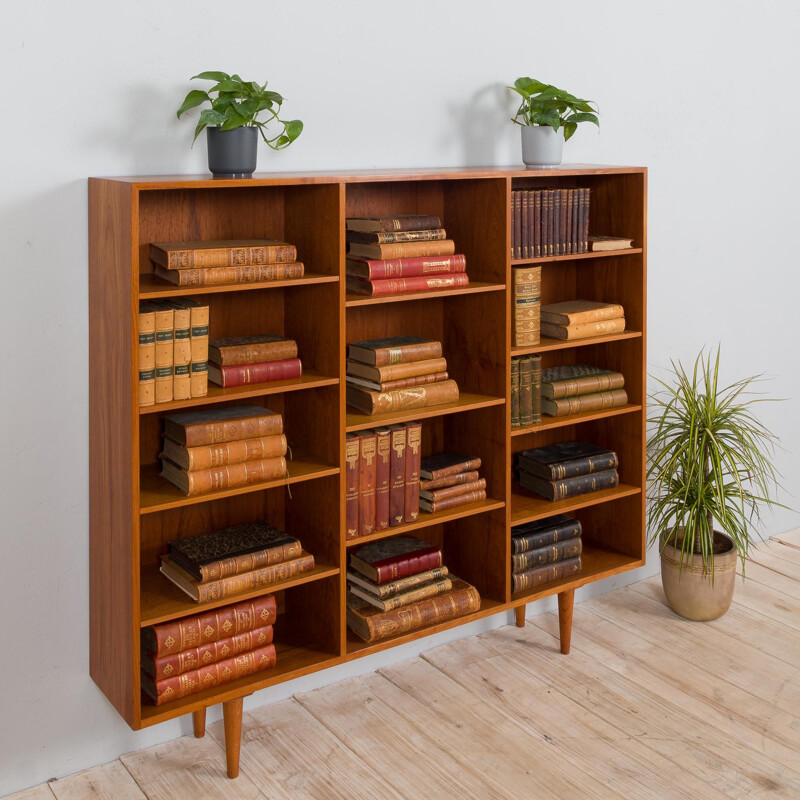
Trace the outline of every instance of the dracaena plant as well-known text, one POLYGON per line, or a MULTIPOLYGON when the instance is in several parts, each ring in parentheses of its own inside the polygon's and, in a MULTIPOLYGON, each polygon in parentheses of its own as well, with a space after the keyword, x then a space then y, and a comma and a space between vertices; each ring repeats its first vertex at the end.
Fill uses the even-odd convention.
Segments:
POLYGON ((521 96, 522 101, 512 121, 518 125, 529 126, 538 125, 551 127, 557 134, 559 128, 563 128, 565 142, 575 133, 579 123, 591 122, 599 127, 598 115, 599 111, 596 103, 582 99, 556 87, 528 77, 516 78, 513 86, 506 87, 521 96))
POLYGON ((761 376, 752 376, 722 387, 719 380, 720 350, 718 346, 715 358, 701 351, 690 373, 679 363, 672 362, 671 381, 656 380, 660 388, 650 396, 651 424, 654 428, 647 445, 649 518, 652 542, 661 538, 662 548, 668 544, 681 551, 681 566, 690 562, 692 554, 700 554, 704 565, 713 568, 714 528, 726 534, 736 543, 743 566, 750 547, 756 540, 756 530, 762 506, 785 506, 775 501, 772 495, 779 485, 773 458, 777 439, 756 416, 757 404, 776 401, 753 392, 753 384, 761 376))
POLYGON ((252 81, 245 81, 237 74, 230 75, 219 71, 206 71, 192 77, 194 79, 214 81, 214 85, 206 91, 194 89, 188 93, 177 113, 178 119, 187 111, 208 102, 212 107, 202 110, 195 131, 193 143, 206 126, 215 126, 224 131, 246 126, 258 128, 266 144, 274 150, 283 149, 296 140, 303 130, 303 123, 299 120, 283 120, 278 116, 284 99, 279 93, 267 89, 267 81, 262 85, 252 81), (262 114, 267 115, 265 120, 257 119, 262 114))

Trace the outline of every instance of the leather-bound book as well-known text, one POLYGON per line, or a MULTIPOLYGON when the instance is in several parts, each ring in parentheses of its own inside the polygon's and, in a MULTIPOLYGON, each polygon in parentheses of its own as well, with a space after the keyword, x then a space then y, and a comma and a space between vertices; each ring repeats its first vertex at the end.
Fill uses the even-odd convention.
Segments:
POLYGON ((590 222, 590 207, 591 189, 587 188, 584 191, 583 207, 584 205, 584 215, 581 234, 582 239, 581 240, 582 248, 581 252, 588 252, 588 242, 590 222))
POLYGON ((617 454, 608 449, 591 443, 580 441, 567 441, 521 451, 517 455, 517 465, 519 469, 548 480, 554 480, 573 477, 616 468, 618 464, 617 454))
POLYGON ((301 556, 302 546, 298 539, 263 521, 256 521, 236 525, 169 542, 168 549, 170 559, 196 580, 206 582, 250 571, 301 556))
POLYGON ((367 389, 371 391, 380 392, 386 392, 439 382, 447 380, 449 376, 447 372, 435 373, 382 383, 378 383, 351 376, 346 377, 347 383, 359 388, 367 389))
POLYGON ((624 406, 628 401, 627 393, 623 388, 609 391, 564 398, 555 400, 547 399, 542 399, 542 409, 546 414, 557 417, 584 412, 588 412, 624 406))
POLYGON ((138 340, 139 406, 145 406, 154 405, 155 399, 155 312, 145 304, 141 304, 138 316, 138 340))
POLYGON ((436 501, 420 500, 420 509, 428 513, 434 513, 485 500, 487 495, 485 490, 478 490, 446 498, 436 501))
POLYGON ((455 253, 455 242, 451 239, 423 241, 414 241, 397 243, 375 244, 367 244, 354 242, 348 243, 348 254, 355 257, 371 259, 388 259, 411 258, 429 256, 447 256, 455 253))
POLYGON ((521 259, 527 259, 531 257, 530 240, 530 224, 531 214, 530 203, 531 193, 523 190, 521 202, 521 221, 522 225, 521 244, 521 259))
POLYGON ((213 267, 198 269, 186 269, 174 270, 156 265, 154 271, 156 276, 176 285, 189 287, 261 282, 298 279, 303 277, 304 271, 304 266, 302 262, 294 262, 246 266, 213 267))
POLYGON ((391 432, 389 511, 389 526, 394 527, 403 524, 405 509, 405 465, 407 438, 407 425, 393 425, 388 428, 391 432))
POLYGON ((432 480, 420 480, 420 491, 428 491, 470 483, 479 480, 479 474, 477 470, 471 470, 465 472, 449 475, 432 480))
POLYGON ((174 309, 165 303, 161 303, 150 301, 139 307, 154 313, 155 323, 155 404, 173 401, 174 347, 174 309))
POLYGON ((179 298, 172 302, 190 311, 190 345, 191 349, 190 388, 192 398, 206 396, 208 389, 209 322, 210 318, 210 309, 209 304, 185 298, 179 298))
POLYGON ((481 459, 479 458, 451 452, 445 452, 421 459, 420 478, 427 481, 434 480, 479 469, 481 465, 481 459))
POLYGON ((293 245, 275 240, 220 240, 214 241, 150 243, 150 257, 152 261, 172 270, 180 270, 190 268, 227 267, 268 264, 295 261, 297 257, 296 249, 293 245))
POLYGON ((369 340, 364 340, 348 343, 347 348, 347 358, 372 366, 380 367, 409 362, 415 362, 442 358, 441 342, 414 336, 398 336, 369 340))
POLYGON ((520 359, 515 357, 511 359, 511 426, 516 427, 521 424, 520 405, 520 359))
POLYGON ((579 299, 541 306, 541 318, 542 322, 560 325, 569 326, 616 319, 624 316, 624 308, 621 304, 579 299))
POLYGON ((259 335, 215 338, 209 341, 208 360, 219 366, 231 366, 249 364, 260 362, 279 361, 298 358, 298 346, 294 339, 276 335, 266 334, 259 335))
POLYGON ((537 567, 512 575, 512 593, 537 588, 553 581, 573 576, 579 574, 582 566, 580 557, 537 567))
POLYGON ((607 252, 627 249, 631 249, 633 244, 633 239, 604 235, 592 235, 588 237, 589 251, 596 252, 607 252))
POLYGON ((449 572, 448 567, 442 566, 382 584, 378 584, 370 580, 363 575, 352 570, 347 571, 347 581, 349 586, 356 585, 361 589, 379 598, 387 598, 425 584, 448 576, 449 572))
POLYGON ((562 255, 562 250, 560 234, 561 216, 561 189, 552 189, 553 203, 553 255, 557 256, 562 255))
POLYGON ((517 554, 554 544, 563 541, 579 537, 582 531, 580 522, 566 515, 557 515, 511 528, 512 553, 517 554))
POLYGON ((624 386, 624 374, 618 372, 582 364, 553 367, 543 370, 542 375, 542 398, 557 399, 620 389, 624 386))
POLYGON ((382 611, 388 611, 415 603, 444 593, 452 589, 452 580, 448 577, 422 584, 405 592, 383 599, 376 596, 356 585, 350 584, 347 589, 353 595, 382 611))
POLYGON ((347 231, 370 232, 388 232, 437 229, 442 227, 440 217, 432 215, 409 214, 403 215, 368 217, 352 217, 346 219, 346 227, 347 231))
POLYGON ((360 440, 358 434, 349 432, 346 436, 345 451, 346 513, 346 539, 356 538, 359 534, 359 503, 360 481, 360 440))
POLYGON ((391 432, 389 428, 383 427, 375 430, 376 442, 376 476, 375 499, 375 531, 380 531, 389 527, 390 499, 390 465, 391 443, 391 432))
POLYGON ((421 501, 423 500, 434 503, 444 500, 448 498, 483 490, 486 488, 486 480, 482 477, 468 483, 458 484, 452 486, 429 490, 420 490, 419 495, 421 501))
POLYGON ((406 424, 407 434, 407 439, 405 463, 405 486, 404 509, 404 523, 410 523, 416 521, 419 517, 419 491, 421 456, 422 422, 411 422, 406 424))
POLYGON ((444 593, 391 611, 383 612, 349 593, 347 599, 347 624, 355 634, 368 643, 375 642, 414 631, 480 611, 480 595, 475 587, 457 578, 452 578, 452 589, 444 593))
POLYGON ((360 456, 359 461, 359 537, 375 533, 376 513, 377 454, 376 450, 377 446, 376 434, 374 430, 367 430, 359 433, 360 456))
POLYGON ((560 201, 559 226, 559 254, 564 255, 568 254, 568 217, 569 213, 568 204, 568 189, 559 189, 560 201))
POLYGON ((346 273, 348 277, 354 277, 369 280, 381 280, 393 278, 401 278, 420 277, 464 273, 466 269, 466 258, 462 253, 453 255, 410 257, 381 260, 348 258, 346 262, 346 273))
POLYGON ((521 211, 522 199, 522 193, 519 189, 511 192, 512 202, 512 251, 511 255, 512 259, 518 260, 522 258, 522 249, 521 245, 522 237, 522 216, 521 211))
POLYGON ((346 243, 383 244, 423 241, 432 241, 443 240, 447 238, 446 232, 444 228, 402 231, 346 231, 346 243))
POLYGON ((265 459, 285 456, 287 452, 287 444, 285 435, 280 434, 272 436, 268 436, 187 448, 177 444, 165 436, 163 442, 163 455, 182 469, 194 471, 259 459, 265 459))
POLYGON ((553 481, 548 481, 523 471, 519 472, 519 482, 522 487, 552 501, 565 499, 593 492, 616 487, 620 484, 616 468, 607 470, 553 481))
POLYGON ((382 366, 373 366, 350 360, 346 361, 346 373, 348 377, 356 377, 382 384, 393 381, 448 372, 446 358, 438 357, 430 359, 405 363, 399 363, 382 366))
POLYGON ((542 244, 542 198, 543 192, 539 190, 533 192, 534 211, 533 220, 533 225, 534 257, 539 258, 544 255, 542 244))
POLYGON ((193 496, 211 491, 215 491, 240 487, 287 477, 286 459, 282 457, 255 460, 200 470, 184 470, 171 462, 162 453, 162 462, 161 475, 177 487, 188 496, 193 496))
POLYGON ((534 567, 553 563, 580 556, 582 552, 582 541, 579 537, 557 543, 521 553, 512 555, 512 573, 521 572, 534 567))
POLYGON ((407 293, 431 291, 441 291, 467 287, 469 283, 469 278, 465 273, 448 275, 433 275, 404 278, 394 278, 383 280, 367 280, 359 278, 347 277, 346 284, 347 291, 374 297, 399 295, 407 293))
POLYGON ((143 628, 141 636, 142 647, 154 657, 161 657, 180 652, 262 627, 273 624, 277 617, 275 597, 269 594, 180 619, 143 628))
POLYGON ((164 418, 164 433, 172 440, 187 447, 197 446, 278 434, 283 434, 282 415, 259 406, 234 406, 224 408, 178 413, 164 418))
POLYGON ((191 313, 190 308, 175 302, 166 303, 173 309, 174 317, 173 366, 173 400, 180 400, 189 399, 191 395, 191 363, 192 359, 191 336, 191 313))
POLYGON ((379 584, 384 583, 442 566, 442 554, 439 547, 412 537, 398 537, 368 543, 350 552, 350 568, 379 584))
POLYGON ((581 324, 569 325, 558 325, 545 322, 541 322, 541 336, 569 341, 624 332, 625 328, 625 317, 581 324))
POLYGON ((374 392, 351 385, 346 386, 346 400, 347 404, 368 415, 387 413, 397 411, 414 409, 457 402, 459 397, 458 384, 453 380, 448 379, 440 382, 387 392, 374 392))
POLYGON ((519 378, 519 421, 521 426, 525 426, 533 424, 534 419, 533 414, 533 391, 532 387, 533 375, 533 363, 531 357, 527 356, 520 357, 519 378))
POLYGON ((567 189, 567 209, 566 232, 566 237, 565 241, 566 245, 566 253, 571 254, 575 253, 574 246, 574 230, 573 223, 574 201, 575 189, 567 189))
POLYGON ((542 359, 540 355, 529 356, 531 365, 531 387, 532 409, 532 424, 539 424, 542 420, 542 412, 543 410, 541 392, 542 359))
POLYGON ((287 359, 228 366, 218 366, 212 363, 208 367, 209 379, 214 383, 225 388, 273 381, 297 379, 302 376, 302 366, 300 358, 289 358, 287 359))

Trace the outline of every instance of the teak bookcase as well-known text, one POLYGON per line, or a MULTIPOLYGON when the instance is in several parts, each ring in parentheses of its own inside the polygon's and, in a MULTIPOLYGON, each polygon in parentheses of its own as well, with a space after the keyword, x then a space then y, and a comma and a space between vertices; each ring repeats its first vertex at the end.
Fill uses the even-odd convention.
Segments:
POLYGON ((203 735, 206 706, 223 702, 230 776, 237 775, 242 698, 260 689, 512 608, 521 626, 527 603, 558 593, 563 652, 568 652, 574 588, 644 564, 646 249, 646 169, 579 165, 544 171, 481 168, 440 170, 262 175, 246 180, 215 180, 202 176, 90 179, 90 408, 91 676, 132 728, 138 729, 193 712, 196 735, 203 735), (158 558, 169 540, 262 517, 298 536, 317 561, 315 571, 239 598, 276 592, 281 612, 275 629, 278 659, 276 668, 157 708, 142 697, 139 676, 140 628, 231 602, 195 604, 158 573, 158 558), (300 380, 225 389, 210 386, 208 397, 138 408, 136 316, 140 299, 201 295, 211 306, 211 336, 280 333, 297 339, 305 373, 300 380), (356 540, 344 541, 344 433, 414 419, 423 421, 423 455, 448 449, 481 456, 488 499, 356 540), (369 540, 410 533, 443 547, 445 565, 479 589, 483 603, 476 614, 370 646, 355 638, 345 626, 345 570, 347 549, 369 540), (187 498, 157 474, 162 416, 181 408, 258 403, 282 413, 292 453, 289 479, 187 498), (437 214, 467 260, 469 288, 378 299, 345 293, 345 218, 352 215, 437 214), (405 333, 441 340, 450 373, 458 382, 462 395, 456 404, 370 417, 345 408, 345 342, 405 333), (155 278, 148 256, 149 241, 272 238, 295 243, 307 274, 300 280, 194 289, 177 287, 155 278), (544 366, 588 362, 623 371, 629 396, 627 407, 555 418, 519 430, 510 426, 510 356, 541 352, 544 366), (591 187, 590 232, 634 237, 634 250, 511 261, 511 188, 591 187), (512 264, 542 263, 542 303, 581 298, 622 303, 628 320, 625 333, 575 342, 544 339, 534 348, 511 348, 510 287, 512 264), (511 470, 514 452, 575 437, 608 446, 620 454, 620 487, 559 502, 540 500, 520 489, 511 470), (583 523, 583 571, 579 576, 513 595, 510 589, 510 527, 561 512, 574 514, 583 523))

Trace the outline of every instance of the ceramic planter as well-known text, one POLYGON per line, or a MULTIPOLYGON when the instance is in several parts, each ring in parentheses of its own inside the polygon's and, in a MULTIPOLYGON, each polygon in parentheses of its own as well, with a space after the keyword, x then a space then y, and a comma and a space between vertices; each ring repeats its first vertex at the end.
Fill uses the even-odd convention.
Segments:
POLYGON ((521 126, 522 152, 523 162, 530 168, 553 167, 559 165, 562 161, 564 139, 562 130, 555 131, 549 126, 531 125, 533 126, 521 126))
POLYGON ((207 137, 209 170, 217 177, 249 177, 256 170, 257 160, 258 127, 242 127, 224 131, 210 125, 207 129, 207 137))

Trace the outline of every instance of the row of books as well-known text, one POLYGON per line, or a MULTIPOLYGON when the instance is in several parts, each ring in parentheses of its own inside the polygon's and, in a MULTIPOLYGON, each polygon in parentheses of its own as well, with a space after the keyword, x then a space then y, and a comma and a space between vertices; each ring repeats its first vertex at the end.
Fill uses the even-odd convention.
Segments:
POLYGON ((347 624, 354 633, 369 644, 473 613, 480 609, 480 595, 475 587, 451 575, 443 561, 441 548, 413 537, 397 537, 364 544, 350 554, 347 575, 347 624))
POLYGON ((511 570, 512 592, 534 589, 552 581, 576 575, 581 571, 582 531, 581 522, 566 515, 557 515, 552 517, 513 527, 511 533, 512 555, 511 570))
POLYGON ((560 188, 554 189, 512 190, 512 259, 524 259, 584 253, 588 251, 588 236, 591 188, 560 188))
POLYGON ((348 257, 346 263, 347 291, 376 297, 465 287, 469 285, 464 254, 455 254, 455 242, 448 237, 439 217, 432 215, 399 215, 392 217, 355 217, 346 219, 346 237, 348 257))
POLYGON ((141 407, 162 403, 205 396, 208 390, 209 305, 188 299, 178 298, 167 301, 144 301, 140 303, 138 317, 138 369, 139 403, 141 407))
POLYGON ((150 244, 150 255, 156 277, 180 286, 208 286, 294 279, 302 278, 304 274, 304 264, 298 261, 296 247, 290 243, 267 239, 252 240, 224 240, 181 242, 162 242, 150 244))
POLYGON ((512 345, 516 347, 526 347, 538 345, 540 341, 541 303, 541 267, 528 267, 516 267, 512 269, 513 286, 512 307, 512 345))
POLYGON ((283 380, 296 379, 302 376, 302 363, 298 356, 298 347, 296 341, 290 338, 271 334, 219 338, 211 340, 209 348, 209 377, 212 382, 224 388, 283 380))
POLYGON ((541 422, 542 414, 542 398, 541 394, 542 372, 542 357, 537 355, 511 357, 511 423, 512 427, 526 426, 541 422))
POLYGON ((432 513, 455 508, 468 504, 486 500, 486 479, 480 477, 479 471, 482 462, 479 457, 450 452, 446 452, 424 458, 421 463, 419 490, 419 499, 421 511, 432 513))
POLYGON ((623 332, 625 328, 624 308, 620 304, 589 300, 577 299, 543 306, 541 313, 541 335, 555 339, 571 341, 623 332))

